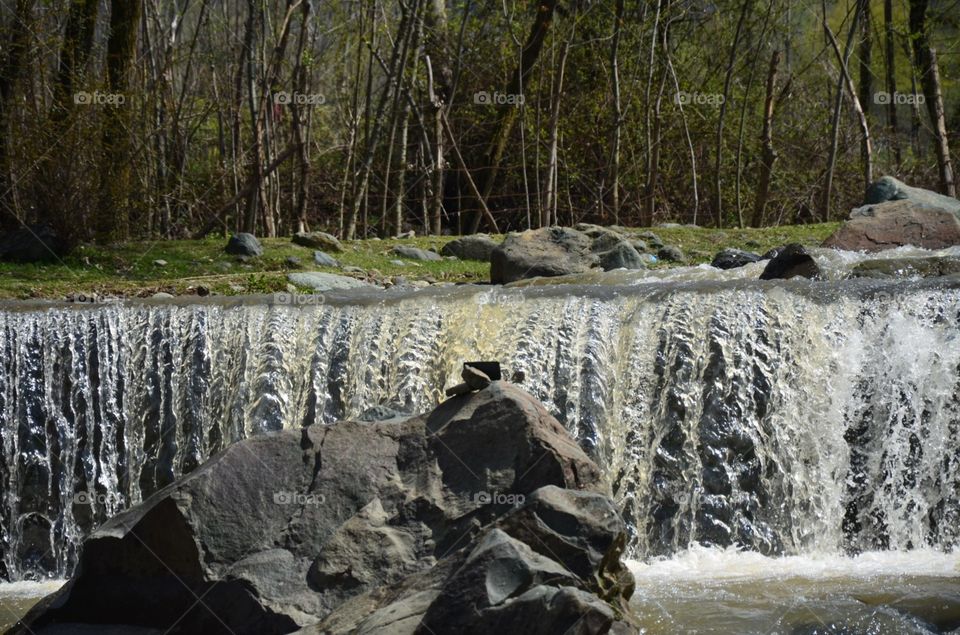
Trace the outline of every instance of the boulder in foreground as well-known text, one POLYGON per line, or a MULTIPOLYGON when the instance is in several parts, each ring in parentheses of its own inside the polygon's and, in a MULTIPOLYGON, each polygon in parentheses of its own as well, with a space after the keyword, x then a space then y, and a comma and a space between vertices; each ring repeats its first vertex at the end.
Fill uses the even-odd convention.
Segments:
POLYGON ((86 540, 77 572, 62 590, 40 602, 13 632, 50 633, 137 628, 179 633, 387 633, 396 634, 522 632, 538 634, 628 632, 626 602, 633 590, 633 579, 620 560, 627 534, 595 465, 544 407, 523 391, 503 382, 493 382, 481 391, 447 400, 429 415, 370 423, 349 421, 259 436, 237 443, 139 505, 111 519, 86 540))

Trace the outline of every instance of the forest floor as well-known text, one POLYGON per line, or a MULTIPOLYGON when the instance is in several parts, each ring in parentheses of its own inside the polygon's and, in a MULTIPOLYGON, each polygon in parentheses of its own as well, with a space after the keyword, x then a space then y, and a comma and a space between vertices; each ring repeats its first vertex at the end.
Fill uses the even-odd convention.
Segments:
MULTIPOLYGON (((201 240, 184 240, 133 242, 110 246, 81 245, 59 262, 44 264, 22 264, 0 263, 0 299, 50 299, 55 300, 103 297, 148 297, 160 291, 176 295, 207 294, 234 295, 268 293, 285 290, 288 284, 286 275, 294 271, 323 271, 342 273, 341 269, 313 265, 313 250, 292 244, 288 238, 262 239, 265 255, 244 261, 223 252, 226 238, 220 236, 201 240), (302 262, 302 267, 290 266, 289 256, 302 262)), ((489 275, 489 263, 445 259, 439 262, 405 261, 403 265, 396 264, 398 258, 390 249, 400 244, 438 250, 454 236, 428 237, 343 242, 344 252, 330 254, 344 266, 362 269, 373 277, 385 279, 400 276, 409 281, 422 280, 433 282, 485 282, 489 275)), ((729 247, 762 253, 773 247, 793 242, 817 246, 838 227, 838 222, 756 229, 717 229, 677 227, 638 228, 630 231, 638 234, 652 230, 665 244, 679 247, 686 255, 688 264, 709 263, 716 252, 729 247)), ((678 266, 672 263, 661 263, 661 267, 678 266)))

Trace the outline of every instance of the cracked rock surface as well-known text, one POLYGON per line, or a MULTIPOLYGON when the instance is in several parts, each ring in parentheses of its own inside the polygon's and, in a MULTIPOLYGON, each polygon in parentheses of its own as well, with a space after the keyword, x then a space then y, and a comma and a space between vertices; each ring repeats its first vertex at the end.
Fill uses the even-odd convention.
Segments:
POLYGON ((263 435, 234 444, 182 478, 104 524, 86 540, 76 574, 61 590, 40 602, 23 621, 22 632, 65 633, 122 627, 130 632, 217 633, 371 633, 490 632, 520 623, 528 633, 600 633, 629 631, 626 603, 632 591, 632 577, 620 561, 626 531, 595 465, 544 407, 522 390, 504 382, 494 382, 478 392, 449 399, 428 415, 371 422, 349 421, 263 435))

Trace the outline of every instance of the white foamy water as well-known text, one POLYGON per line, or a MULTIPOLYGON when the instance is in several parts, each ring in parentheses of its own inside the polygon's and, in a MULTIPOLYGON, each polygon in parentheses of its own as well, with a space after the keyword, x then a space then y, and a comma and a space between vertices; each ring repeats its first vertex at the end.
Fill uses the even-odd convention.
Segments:
POLYGON ((847 635, 923 635, 948 632, 960 627, 960 556, 931 550, 867 552, 857 556, 814 554, 774 558, 751 552, 695 546, 672 557, 647 562, 629 561, 638 586, 630 604, 640 618, 640 634, 649 635, 684 633, 695 635, 736 633, 746 635, 812 635, 841 633, 847 635))
POLYGON ((777 557, 769 557, 756 552, 741 551, 733 548, 719 549, 697 545, 671 558, 659 558, 649 562, 627 561, 639 587, 653 587, 666 583, 686 584, 692 582, 700 584, 721 583, 733 581, 802 578, 824 580, 833 578, 856 579, 902 576, 935 577, 960 577, 960 553, 945 553, 929 549, 910 551, 872 551, 853 556, 817 554, 777 557))

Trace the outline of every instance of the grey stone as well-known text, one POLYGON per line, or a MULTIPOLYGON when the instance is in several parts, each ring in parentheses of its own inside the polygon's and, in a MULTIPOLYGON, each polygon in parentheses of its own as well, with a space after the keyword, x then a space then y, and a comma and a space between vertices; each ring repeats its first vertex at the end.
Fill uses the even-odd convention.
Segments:
POLYGON ((674 262, 680 263, 685 261, 684 253, 678 247, 672 246, 663 246, 658 251, 657 256, 661 261, 674 262))
POLYGON ((598 254, 600 266, 606 271, 617 269, 627 269, 632 270, 643 269, 647 268, 642 257, 632 244, 625 240, 622 240, 609 249, 598 254))
POLYGON ((225 248, 225 252, 232 255, 251 257, 257 257, 263 255, 263 249, 256 237, 248 233, 239 233, 232 236, 229 240, 225 248))
POLYGON ((321 266, 334 267, 339 267, 341 263, 328 254, 322 251, 314 251, 314 263, 321 266))
POLYGON ((304 247, 338 253, 345 251, 343 246, 339 240, 331 234, 324 232, 315 231, 313 232, 297 232, 291 239, 293 243, 304 247))
POLYGON ((445 256, 452 256, 462 260, 468 260, 488 262, 493 251, 499 244, 487 235, 478 234, 458 238, 444 245, 440 253, 445 256))
POLYGON ((907 200, 919 207, 928 207, 947 210, 955 214, 960 214, 960 200, 928 190, 909 186, 891 176, 884 176, 868 186, 863 207, 853 211, 853 216, 870 206, 890 201, 907 200))
POLYGON ((650 231, 645 231, 637 234, 637 238, 642 240, 649 244, 651 248, 658 249, 664 246, 664 244, 660 237, 656 234, 650 231))
POLYGON ((315 291, 325 291, 340 290, 362 288, 375 288, 369 283, 347 276, 324 272, 297 272, 288 274, 288 280, 294 284, 303 287, 307 287, 315 291))
POLYGON ((725 270, 737 268, 760 261, 762 259, 760 255, 750 252, 743 251, 738 249, 729 248, 722 250, 715 255, 711 263, 714 268, 725 270))
POLYGON ((585 272, 599 265, 599 259, 592 249, 593 240, 585 234, 569 228, 551 227, 508 235, 504 242, 495 249, 491 256, 491 283, 503 284, 527 278, 542 276, 551 277, 585 272))
POLYGON ((289 268, 298 269, 302 267, 302 262, 299 257, 291 256, 287 256, 284 261, 285 265, 289 268))
POLYGON ((490 377, 478 369, 468 365, 464 365, 461 375, 465 383, 473 390, 481 390, 487 387, 491 382, 490 377))
POLYGON ((474 391, 469 384, 463 382, 450 387, 445 390, 445 394, 447 397, 451 397, 469 394, 474 391))
POLYGON ((421 261, 441 261, 442 257, 438 254, 434 252, 414 247, 403 245, 398 245, 392 248, 393 253, 402 258, 421 261))
POLYGON ((524 392, 504 382, 492 382, 485 390, 449 399, 428 415, 377 422, 345 421, 254 436, 227 447, 198 468, 105 523, 85 541, 77 572, 64 587, 35 606, 15 633, 42 632, 56 624, 80 624, 94 632, 102 625, 135 624, 141 628, 195 633, 276 634, 297 631, 334 634, 424 632, 421 622, 440 632, 512 632, 510 624, 535 627, 544 633, 576 625, 575 633, 607 632, 621 606, 618 594, 598 593, 612 560, 619 558, 621 523, 606 514, 612 507, 600 471, 541 404, 524 392), (528 497, 530 509, 507 507, 476 496, 481 491, 528 497), (520 534, 559 549, 559 561, 517 538, 520 534), (466 608, 472 602, 479 612, 473 624, 466 608))
POLYGON ((803 246, 799 244, 793 243, 783 247, 774 259, 769 261, 760 277, 761 280, 784 279, 799 277, 814 279, 820 277, 820 271, 819 267, 803 246))
POLYGON ((873 252, 908 245, 931 249, 940 249, 960 244, 960 222, 956 213, 949 210, 916 203, 908 199, 901 199, 862 207, 832 235, 824 241, 823 246, 844 250, 873 252))

